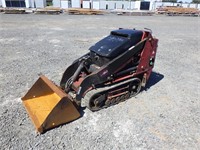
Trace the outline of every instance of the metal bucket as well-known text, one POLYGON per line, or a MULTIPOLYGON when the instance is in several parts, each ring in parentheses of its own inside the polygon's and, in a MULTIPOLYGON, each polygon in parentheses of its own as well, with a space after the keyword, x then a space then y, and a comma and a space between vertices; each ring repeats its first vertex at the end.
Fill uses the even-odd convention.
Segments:
POLYGON ((80 114, 72 101, 66 93, 53 83, 44 76, 42 75, 35 83, 27 93, 22 99, 24 105, 37 131, 41 133, 47 130, 68 122, 70 122, 80 117, 80 114))

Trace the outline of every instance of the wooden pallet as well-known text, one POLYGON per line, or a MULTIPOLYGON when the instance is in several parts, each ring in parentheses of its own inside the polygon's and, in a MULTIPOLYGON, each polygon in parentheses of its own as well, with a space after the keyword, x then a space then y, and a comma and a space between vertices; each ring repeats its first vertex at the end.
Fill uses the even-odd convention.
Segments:
POLYGON ((131 16, 151 16, 155 14, 154 12, 149 12, 151 11, 147 12, 143 12, 136 11, 132 12, 127 12, 117 13, 117 15, 131 16))
POLYGON ((0 12, 4 12, 4 8, 0 8, 0 12))
POLYGON ((194 8, 190 8, 176 7, 168 6, 170 7, 163 7, 158 9, 157 13, 160 14, 165 14, 171 16, 198 16, 200 15, 200 11, 198 9, 194 8))
POLYGON ((48 6, 43 9, 48 10, 53 10, 62 11, 62 8, 58 7, 48 6))
POLYGON ((104 14, 104 12, 100 10, 92 9, 77 8, 70 8, 65 10, 67 11, 65 12, 68 12, 68 14, 83 15, 100 15, 104 14))
POLYGON ((46 14, 50 15, 48 14, 53 15, 57 15, 61 13, 62 11, 59 9, 55 10, 57 9, 51 9, 47 8, 49 9, 45 8, 43 9, 37 9, 33 12, 36 14, 46 14))
POLYGON ((4 11, 5 14, 26 14, 26 10, 21 8, 5 8, 4 11))

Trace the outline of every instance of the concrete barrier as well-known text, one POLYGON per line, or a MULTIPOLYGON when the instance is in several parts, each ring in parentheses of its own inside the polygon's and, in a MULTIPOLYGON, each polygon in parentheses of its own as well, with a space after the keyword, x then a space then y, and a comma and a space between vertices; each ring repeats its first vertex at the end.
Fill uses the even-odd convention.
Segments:
POLYGON ((197 4, 189 4, 189 7, 192 8, 197 8, 197 4))
POLYGON ((183 3, 182 6, 184 8, 188 8, 189 6, 189 4, 185 3, 183 3))
POLYGON ((93 1, 93 6, 92 4, 93 8, 94 9, 100 9, 100 3, 96 1, 93 1))
POLYGON ((2 7, 4 7, 5 9, 6 5, 5 0, 0 0, 1 2, 2 7))
POLYGON ((68 1, 66 0, 61 0, 61 8, 69 8, 68 3, 68 1))
POLYGON ((83 8, 90 8, 90 1, 83 1, 83 8))
POLYGON ((197 8, 200 10, 200 4, 198 4, 197 8))
POLYGON ((42 8, 46 7, 46 0, 34 0, 35 2, 36 8, 42 8))
POLYGON ((72 8, 80 8, 80 0, 72 0, 71 2, 72 8))
POLYGON ((52 3, 53 3, 53 7, 61 7, 61 1, 59 0, 53 0, 52 3))

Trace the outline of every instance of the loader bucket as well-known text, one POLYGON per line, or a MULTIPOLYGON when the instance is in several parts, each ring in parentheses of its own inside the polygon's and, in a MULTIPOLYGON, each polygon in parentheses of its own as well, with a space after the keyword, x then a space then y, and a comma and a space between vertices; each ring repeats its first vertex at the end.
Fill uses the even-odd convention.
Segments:
POLYGON ((77 109, 75 105, 71 100, 67 94, 53 83, 44 76, 42 75, 35 83, 27 93, 22 99, 24 105, 34 125, 38 132, 42 133, 44 131, 57 126, 74 120, 80 117, 80 114, 77 109))

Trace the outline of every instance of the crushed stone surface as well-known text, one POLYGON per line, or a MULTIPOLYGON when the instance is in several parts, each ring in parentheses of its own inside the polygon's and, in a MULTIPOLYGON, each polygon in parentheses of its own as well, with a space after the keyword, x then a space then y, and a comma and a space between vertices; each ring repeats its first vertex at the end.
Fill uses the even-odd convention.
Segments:
POLYGON ((186 150, 190 149, 198 150, 200 147, 200 34, 200 17, 133 16, 99 15, 95 16, 73 15, 35 15, 31 14, 23 15, 12 15, 0 14, 0 104, 0 141, 1 149, 56 149, 93 150, 122 150, 145 149, 177 149, 186 150), (149 28, 153 31, 153 35, 159 39, 158 49, 155 67, 147 86, 139 95, 119 104, 97 112, 92 112, 87 109, 84 110, 83 117, 73 122, 58 127, 48 131, 44 134, 38 135, 23 106, 20 98, 24 95, 37 79, 39 74, 43 74, 53 81, 58 84, 66 68, 77 58, 88 52, 88 48, 108 34, 119 27, 126 28, 134 28, 138 29, 149 28))

